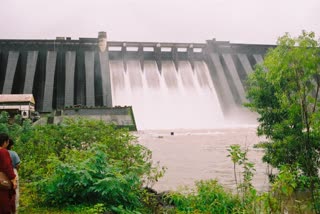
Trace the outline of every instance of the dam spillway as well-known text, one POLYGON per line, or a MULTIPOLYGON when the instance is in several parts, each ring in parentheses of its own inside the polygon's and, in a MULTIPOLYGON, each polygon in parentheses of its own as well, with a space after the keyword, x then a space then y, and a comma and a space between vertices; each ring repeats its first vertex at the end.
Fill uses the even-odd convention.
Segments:
POLYGON ((37 111, 44 113, 74 105, 80 105, 89 107, 104 106, 108 107, 132 105, 139 129, 178 128, 209 128, 221 123, 224 118, 231 118, 238 114, 245 100, 245 82, 247 75, 253 71, 255 64, 261 63, 266 52, 272 45, 262 45, 236 44, 212 40, 208 40, 204 43, 112 42, 99 34, 99 38, 81 38, 74 40, 68 37, 51 40, 0 40, 0 94, 33 94, 35 98, 37 111))
POLYGON ((173 129, 177 127, 192 128, 205 128, 212 127, 216 124, 223 122, 223 113, 213 86, 208 69, 203 61, 197 61, 193 71, 188 61, 182 61, 178 62, 179 69, 177 71, 172 60, 168 60, 162 61, 162 72, 159 71, 154 60, 144 60, 144 70, 141 69, 140 61, 130 59, 127 63, 128 66, 127 71, 124 70, 123 61, 110 61, 110 67, 112 83, 123 82, 123 84, 113 84, 113 101, 115 105, 128 105, 133 106, 133 109, 137 123, 138 129, 160 129, 164 127, 168 129, 173 129), (212 117, 212 121, 207 119, 212 117))

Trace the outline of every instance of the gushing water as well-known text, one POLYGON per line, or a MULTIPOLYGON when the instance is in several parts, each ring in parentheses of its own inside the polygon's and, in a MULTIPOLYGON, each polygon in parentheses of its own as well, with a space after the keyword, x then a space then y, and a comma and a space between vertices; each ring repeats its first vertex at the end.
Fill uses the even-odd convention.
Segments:
POLYGON ((155 61, 148 60, 144 62, 143 71, 141 68, 140 61, 136 60, 127 60, 126 69, 123 61, 119 60, 111 60, 110 64, 113 92, 113 102, 115 106, 132 106, 138 130, 155 129, 193 129, 214 128, 223 126, 224 122, 223 114, 207 67, 204 61, 196 61, 193 69, 188 61, 179 61, 177 70, 172 60, 162 61, 162 68, 160 72, 155 61))

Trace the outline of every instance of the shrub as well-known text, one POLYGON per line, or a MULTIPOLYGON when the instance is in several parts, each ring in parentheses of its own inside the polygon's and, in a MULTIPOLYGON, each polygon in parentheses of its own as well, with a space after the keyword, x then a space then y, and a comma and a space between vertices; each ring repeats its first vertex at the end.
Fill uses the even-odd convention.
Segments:
POLYGON ((174 192, 169 195, 169 200, 173 203, 176 208, 178 213, 234 213, 235 210, 241 210, 241 202, 238 197, 227 191, 215 180, 208 180, 204 181, 200 181, 196 182, 196 189, 190 189, 186 188, 180 192, 174 192))
POLYGON ((33 196, 38 205, 52 207, 67 207, 75 205, 93 206, 96 204, 102 204, 108 209, 139 210, 144 206, 142 196, 143 186, 147 184, 152 185, 157 179, 163 175, 165 169, 160 169, 158 165, 154 165, 151 159, 151 151, 136 142, 136 137, 131 134, 127 129, 119 129, 102 121, 97 121, 77 118, 77 119, 66 119, 59 125, 50 124, 42 126, 37 126, 33 127, 26 123, 14 132, 22 134, 20 135, 11 135, 15 136, 17 151, 23 161, 20 173, 22 185, 28 189, 29 194, 33 196))

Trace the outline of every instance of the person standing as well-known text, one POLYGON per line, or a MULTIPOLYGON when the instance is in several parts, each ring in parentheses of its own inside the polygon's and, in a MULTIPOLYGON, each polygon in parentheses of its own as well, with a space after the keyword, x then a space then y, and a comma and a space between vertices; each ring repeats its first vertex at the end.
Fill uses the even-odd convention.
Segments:
POLYGON ((13 185, 13 190, 1 189, 0 190, 0 214, 11 214, 14 208, 12 206, 12 198, 13 196, 12 191, 14 191, 14 188, 15 190, 17 185, 16 180, 16 176, 13 169, 11 160, 10 155, 7 149, 6 149, 9 144, 9 137, 7 134, 1 133, 0 136, 0 171, 4 173, 11 181, 13 185))
POLYGON ((12 164, 12 166, 14 170, 15 176, 16 174, 17 187, 15 191, 15 201, 14 199, 15 212, 16 214, 18 213, 19 201, 19 195, 20 197, 19 190, 19 180, 18 171, 20 164, 20 159, 18 155, 15 151, 12 150, 14 145, 14 142, 10 137, 9 141, 9 145, 7 147, 7 151, 8 149, 11 158, 12 164))

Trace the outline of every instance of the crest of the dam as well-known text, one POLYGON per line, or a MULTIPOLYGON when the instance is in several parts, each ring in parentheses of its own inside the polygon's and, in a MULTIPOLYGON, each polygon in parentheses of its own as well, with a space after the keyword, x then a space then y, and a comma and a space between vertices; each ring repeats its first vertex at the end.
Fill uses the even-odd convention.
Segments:
POLYGON ((160 121, 166 117, 165 121, 168 128, 174 127, 185 128, 180 125, 174 125, 175 121, 203 124, 203 127, 210 127, 210 121, 219 121, 229 115, 236 116, 242 114, 243 103, 247 102, 245 92, 247 75, 252 72, 256 63, 261 63, 270 45, 236 44, 224 41, 208 40, 203 43, 172 43, 148 42, 108 41, 106 32, 99 32, 98 38, 85 38, 73 39, 69 37, 58 37, 52 40, 0 40, 0 94, 33 94, 36 102, 36 110, 41 113, 46 113, 76 105, 95 107, 133 106, 134 113, 139 127, 158 128, 160 121), (153 123, 158 124, 153 127, 153 123))

